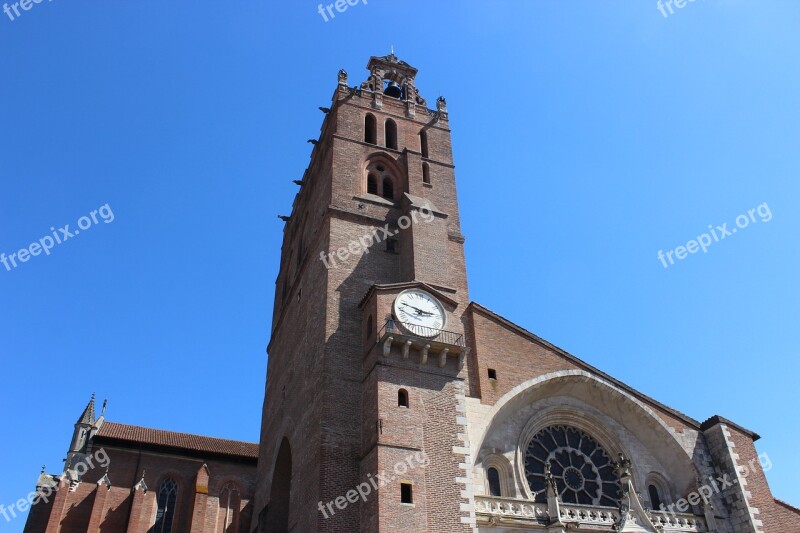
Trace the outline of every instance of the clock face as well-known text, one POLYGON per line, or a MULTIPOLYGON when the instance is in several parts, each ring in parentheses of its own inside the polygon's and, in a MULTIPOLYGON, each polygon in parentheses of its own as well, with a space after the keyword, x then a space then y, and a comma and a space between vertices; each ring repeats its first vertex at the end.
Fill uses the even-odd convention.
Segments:
POLYGON ((444 309, 438 300, 426 292, 414 289, 410 289, 401 293, 394 302, 394 314, 404 328, 414 334, 423 337, 434 337, 438 335, 446 323, 446 317, 444 309))

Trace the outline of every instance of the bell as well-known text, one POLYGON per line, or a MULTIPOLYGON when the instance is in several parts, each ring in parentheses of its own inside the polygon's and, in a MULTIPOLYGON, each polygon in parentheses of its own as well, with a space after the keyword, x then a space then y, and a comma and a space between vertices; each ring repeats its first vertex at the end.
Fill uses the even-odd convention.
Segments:
POLYGON ((402 88, 395 82, 392 80, 384 91, 384 94, 389 97, 400 99, 402 96, 402 88))

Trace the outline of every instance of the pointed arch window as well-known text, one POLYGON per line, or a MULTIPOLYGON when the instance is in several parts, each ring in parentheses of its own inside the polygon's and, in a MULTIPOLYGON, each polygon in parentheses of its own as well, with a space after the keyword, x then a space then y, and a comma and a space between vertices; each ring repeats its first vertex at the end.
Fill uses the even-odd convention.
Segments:
POLYGON ((423 158, 429 158, 428 137, 426 131, 421 131, 420 136, 421 154, 423 158))
POLYGON ((171 533, 173 529, 173 524, 178 493, 178 483, 173 479, 168 477, 161 485, 158 495, 158 506, 155 524, 153 528, 153 533, 171 533))
POLYGON ((398 149, 398 143, 397 124, 391 119, 387 119, 385 125, 385 144, 387 148, 394 149, 398 149))
POLYGON ((375 145, 377 144, 377 120, 375 116, 369 113, 365 116, 364 137, 364 142, 375 145))
POLYGON ((241 503, 241 495, 236 485, 232 482, 226 484, 220 492, 219 500, 220 508, 220 522, 218 530, 221 533, 234 533, 238 531, 239 512, 241 503))
POLYGON ((362 191, 371 194, 382 197, 394 203, 396 194, 402 194, 403 190, 403 182, 398 181, 398 177, 394 174, 387 164, 380 160, 369 163, 365 171, 364 185, 362 191))

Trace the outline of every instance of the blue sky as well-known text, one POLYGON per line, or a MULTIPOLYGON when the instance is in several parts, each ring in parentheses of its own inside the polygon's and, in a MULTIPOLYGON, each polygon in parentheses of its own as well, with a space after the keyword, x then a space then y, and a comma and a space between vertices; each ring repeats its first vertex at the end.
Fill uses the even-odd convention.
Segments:
MULTIPOLYGON (((798 403, 798 282, 800 71, 800 4, 792 0, 698 0, 664 18, 652 0, 589 1, 395 2, 369 0, 325 22, 313 2, 192 2, 80 3, 57 0, 35 4, 13 21, 0 12, 0 184, 0 252, 11 254, 108 203, 115 220, 100 223, 9 271, 0 265, 0 339, 5 468, 0 502, 7 505, 31 491, 42 463, 59 472, 75 421, 93 392, 109 400, 109 420, 254 441, 259 433, 273 293, 283 229, 278 214, 288 214, 312 147, 305 140, 316 137, 340 68, 348 69, 352 85, 365 79, 368 56, 395 53, 421 70, 416 83, 430 103, 441 94, 449 99, 471 298, 653 397, 699 420, 718 413, 764 435, 757 447, 775 463, 768 476, 776 497, 800 504, 795 475, 800 465, 794 446, 800 437, 793 412, 798 403), (766 202, 772 215, 664 269, 657 256, 688 241, 766 202)), ((0 530, 21 531, 23 521, 0 522, 0 530)))

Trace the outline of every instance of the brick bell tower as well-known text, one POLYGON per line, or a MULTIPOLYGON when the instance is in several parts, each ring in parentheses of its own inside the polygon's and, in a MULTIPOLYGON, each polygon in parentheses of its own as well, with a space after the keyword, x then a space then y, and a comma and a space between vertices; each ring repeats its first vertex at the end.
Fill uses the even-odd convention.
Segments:
POLYGON ((277 278, 259 456, 254 532, 466 532, 474 529, 464 398, 469 389, 470 365, 465 309, 469 302, 447 108, 443 97, 430 110, 415 85, 416 69, 391 54, 368 61, 369 78, 359 86, 349 87, 347 72, 340 71, 331 109, 320 108, 326 115, 305 173, 284 230, 280 272, 277 278))

